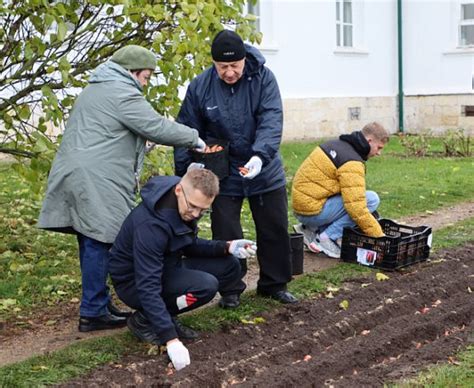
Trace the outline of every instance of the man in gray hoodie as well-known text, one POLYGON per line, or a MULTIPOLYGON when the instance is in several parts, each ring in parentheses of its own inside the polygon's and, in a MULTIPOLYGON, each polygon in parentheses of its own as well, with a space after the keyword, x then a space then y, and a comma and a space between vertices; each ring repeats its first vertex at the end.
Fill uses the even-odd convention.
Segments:
POLYGON ((126 217, 135 205, 135 198, 147 140, 164 145, 203 149, 207 146, 199 137, 196 130, 166 119, 158 114, 143 96, 143 88, 148 82, 156 66, 156 57, 142 46, 130 45, 120 49, 106 62, 100 65, 90 77, 89 84, 77 98, 67 123, 63 138, 48 178, 48 186, 39 219, 39 227, 57 232, 77 234, 82 278, 82 298, 80 309, 79 330, 83 332, 125 326, 127 313, 123 313, 111 304, 106 282, 108 271, 108 251, 126 217))

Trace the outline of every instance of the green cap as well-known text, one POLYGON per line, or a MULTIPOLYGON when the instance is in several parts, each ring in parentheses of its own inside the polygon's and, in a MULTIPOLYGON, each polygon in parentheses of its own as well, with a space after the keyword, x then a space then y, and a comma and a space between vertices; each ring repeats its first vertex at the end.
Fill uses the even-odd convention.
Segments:
POLYGON ((121 48, 112 55, 111 61, 116 63, 128 70, 148 69, 155 70, 157 61, 153 53, 149 50, 141 46, 135 45, 128 45, 121 48))

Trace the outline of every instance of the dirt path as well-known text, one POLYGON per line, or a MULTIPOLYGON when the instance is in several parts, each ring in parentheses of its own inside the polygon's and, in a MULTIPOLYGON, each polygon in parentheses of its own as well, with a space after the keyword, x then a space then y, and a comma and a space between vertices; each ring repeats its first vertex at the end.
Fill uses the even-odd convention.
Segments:
POLYGON ((415 374, 423 367, 439 362, 448 362, 452 354, 474 341, 474 299, 468 289, 474 289, 474 244, 436 256, 444 262, 436 265, 424 264, 407 273, 391 273, 389 281, 363 280, 351 282, 333 299, 319 298, 304 301, 297 305, 285 306, 264 315, 265 323, 257 325, 239 325, 208 335, 188 345, 192 358, 192 364, 182 371, 169 374, 167 356, 130 356, 118 363, 103 366, 89 375, 67 383, 67 387, 119 386, 125 383, 129 386, 220 387, 235 385, 242 387, 268 386, 277 387, 302 386, 366 387, 377 386, 415 374), (347 311, 340 307, 342 300, 348 301, 347 311))
MULTIPOLYGON (((74 342, 95 337, 104 336, 127 330, 124 329, 91 333, 78 333, 77 328, 77 305, 75 306, 62 306, 46 311, 40 315, 36 315, 28 321, 26 329, 19 329, 12 323, 8 323, 0 328, 0 366, 24 360, 35 355, 39 355, 60 349, 74 342), (51 324, 52 320, 56 323, 51 324)), ((474 201, 445 208, 431 214, 425 214, 400 220, 410 225, 431 225, 434 230, 474 216, 474 201)), ((304 269, 305 273, 313 272, 332 267, 339 262, 321 255, 305 253, 304 269)), ((247 278, 248 289, 255 289, 258 276, 258 266, 254 263, 250 263, 247 278)))

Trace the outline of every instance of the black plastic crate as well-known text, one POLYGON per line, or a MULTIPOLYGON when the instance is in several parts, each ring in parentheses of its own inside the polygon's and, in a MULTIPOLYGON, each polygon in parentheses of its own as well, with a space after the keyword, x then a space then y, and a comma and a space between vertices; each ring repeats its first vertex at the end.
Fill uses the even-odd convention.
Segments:
POLYGON ((393 270, 426 260, 429 256, 432 238, 432 231, 431 227, 425 226, 413 227, 404 225, 400 225, 388 219, 377 220, 385 233, 385 237, 375 238, 364 235, 358 227, 352 228, 344 228, 342 241, 341 254, 341 260, 348 262, 353 262, 386 270, 393 270))

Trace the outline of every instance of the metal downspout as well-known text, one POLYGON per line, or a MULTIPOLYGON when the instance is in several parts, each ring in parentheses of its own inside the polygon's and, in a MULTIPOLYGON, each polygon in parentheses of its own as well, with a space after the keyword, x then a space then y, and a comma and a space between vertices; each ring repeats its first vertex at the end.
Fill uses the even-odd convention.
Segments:
POLYGON ((397 26, 398 48, 398 108, 399 132, 404 133, 404 103, 403 80, 403 66, 402 33, 402 0, 397 0, 397 26))

